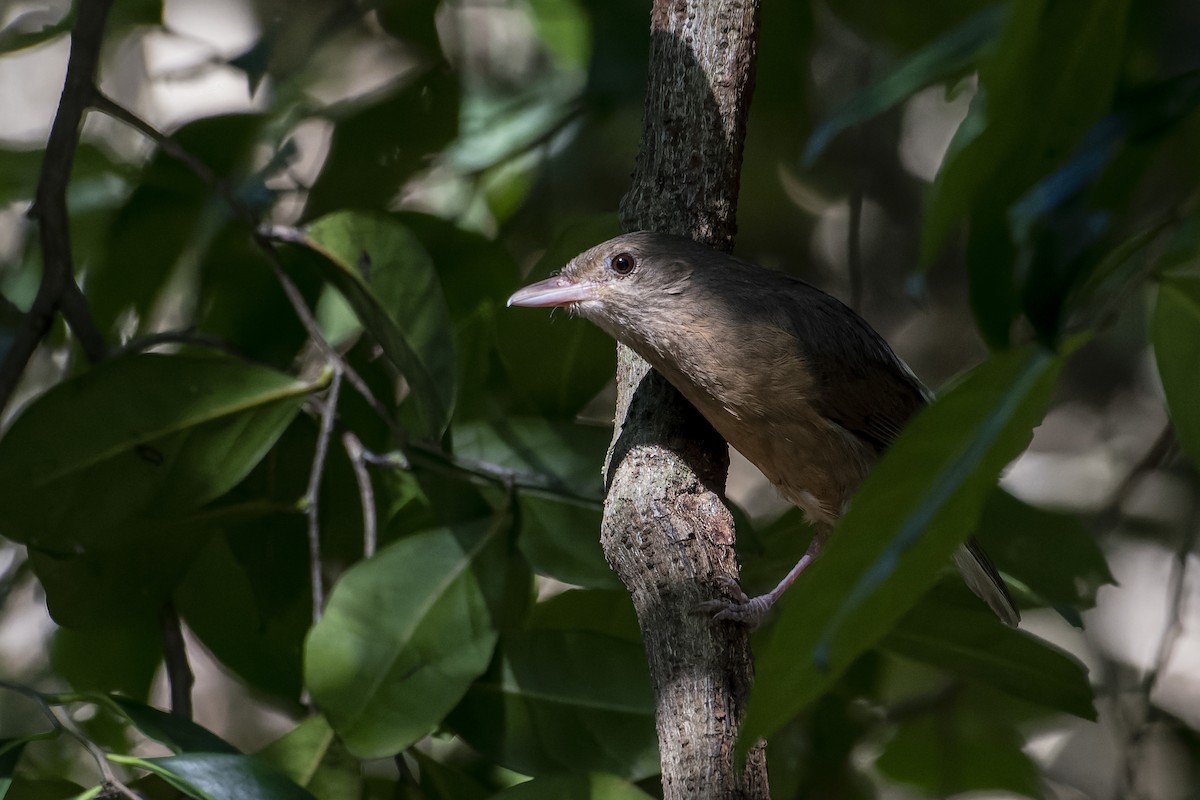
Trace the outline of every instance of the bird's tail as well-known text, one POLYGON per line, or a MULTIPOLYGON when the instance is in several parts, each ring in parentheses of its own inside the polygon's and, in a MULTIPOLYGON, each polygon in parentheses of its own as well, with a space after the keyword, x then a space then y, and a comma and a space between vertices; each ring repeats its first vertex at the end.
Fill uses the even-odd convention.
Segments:
POLYGON ((978 596, 983 599, 1004 623, 1015 627, 1020 619, 1020 614, 1012 597, 1004 581, 979 543, 972 537, 954 552, 954 561, 968 587, 978 596))

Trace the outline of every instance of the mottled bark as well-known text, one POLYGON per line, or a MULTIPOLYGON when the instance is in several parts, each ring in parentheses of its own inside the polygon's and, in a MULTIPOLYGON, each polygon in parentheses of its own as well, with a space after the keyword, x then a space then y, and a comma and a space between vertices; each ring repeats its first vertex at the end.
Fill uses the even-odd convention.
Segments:
MULTIPOLYGON (((767 798, 766 759, 761 747, 754 748, 740 773, 735 764, 734 747, 754 671, 747 629, 731 623, 716 623, 694 609, 699 602, 719 595, 718 576, 737 578, 734 523, 722 500, 729 459, 725 443, 670 385, 627 348, 619 348, 617 425, 607 471, 608 492, 602 535, 606 557, 633 595, 655 688, 665 798, 767 798)), ((745 125, 753 83, 758 21, 758 0, 655 0, 651 20, 651 54, 642 142, 631 189, 621 207, 622 226, 626 229, 678 232, 727 251, 732 248, 745 125)))

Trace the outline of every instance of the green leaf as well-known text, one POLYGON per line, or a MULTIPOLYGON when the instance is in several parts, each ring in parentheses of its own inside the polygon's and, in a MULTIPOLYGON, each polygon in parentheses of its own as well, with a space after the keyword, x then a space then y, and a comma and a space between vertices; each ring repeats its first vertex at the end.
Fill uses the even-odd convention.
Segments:
POLYGON ((202 520, 189 518, 177 523, 152 524, 141 530, 139 541, 122 547, 107 548, 66 556, 31 548, 29 552, 34 571, 45 591, 48 610, 56 623, 64 627, 106 631, 132 624, 157 626, 162 606, 196 554, 208 539, 212 528, 202 520))
MULTIPOLYGON (((147 166, 136 187, 108 227, 100 256, 89 264, 85 289, 93 315, 102 332, 112 330, 125 310, 131 308, 144 321, 156 300, 178 270, 200 262, 216 234, 229 222, 232 212, 214 194, 214 190, 176 158, 159 150, 147 166)), ((176 144, 233 187, 244 174, 266 119, 258 115, 237 114, 203 118, 178 129, 172 136, 176 144)))
POLYGON ((51 665, 56 673, 67 680, 75 691, 117 691, 127 696, 144 699, 148 696, 152 682, 163 659, 162 626, 145 620, 138 624, 106 626, 104 630, 84 630, 60 628, 55 631, 50 649, 51 665))
POLYGON ((536 778, 503 791, 493 796, 498 800, 651 800, 652 796, 625 780, 615 775, 599 772, 589 772, 585 774, 568 774, 536 778))
POLYGON ((1156 360, 1172 423, 1184 450, 1195 464, 1200 464, 1200 395, 1200 324, 1200 276, 1179 274, 1166 277, 1159 284, 1157 301, 1150 326, 1156 360))
POLYGON ((302 515, 261 515, 242 523, 228 525, 201 550, 175 592, 176 606, 189 627, 220 662, 256 688, 292 703, 299 702, 302 686, 302 647, 312 619, 309 558, 302 515))
POLYGON ((461 458, 483 462, 510 471, 521 481, 564 493, 575 494, 580 500, 598 500, 602 489, 601 469, 611 433, 605 428, 548 420, 543 418, 514 416, 497 420, 464 423, 455 427, 455 454, 461 458))
POLYGON ((497 636, 487 585, 504 566, 502 526, 494 522, 478 521, 451 529, 435 529, 402 539, 348 570, 336 584, 323 617, 311 630, 305 649, 305 677, 313 698, 352 752, 361 757, 383 757, 401 751, 429 733, 488 665, 497 636))
POLYGON ((472 747, 502 765, 522 773, 536 776, 564 771, 605 770, 635 781, 658 772, 653 696, 642 647, 604 635, 568 630, 535 630, 504 635, 495 661, 485 677, 475 683, 447 721, 472 747))
POLYGON ((12 780, 25 745, 28 740, 4 738, 0 740, 0 800, 6 796, 12 785, 12 780))
MULTIPOLYGON (((99 785, 87 790, 73 782, 58 778, 36 779, 28 779, 20 777, 13 777, 7 793, 0 796, 12 800, 91 800, 100 796, 104 786, 99 785)), ((0 789, 4 782, 0 779, 0 789)))
POLYGON ((594 633, 617 639, 636 646, 642 646, 642 638, 630 594, 624 588, 617 590, 575 589, 556 594, 535 604, 530 614, 527 626, 531 629, 594 633))
POLYGON ((599 540, 601 509, 600 504, 523 490, 517 497, 519 528, 518 546, 536 572, 576 586, 620 589, 622 585, 606 561, 599 540))
POLYGON ((429 156, 444 149, 457 133, 460 101, 458 80, 449 69, 427 69, 411 82, 382 97, 373 97, 369 106, 356 103, 330 109, 328 116, 335 124, 329 151, 317 180, 310 190, 305 211, 307 220, 342 209, 376 210, 390 206, 405 182, 427 163, 429 156))
POLYGON ((966 701, 901 721, 876 762, 876 766, 882 774, 897 782, 915 785, 931 796, 946 797, 979 790, 1008 791, 1027 797, 1042 798, 1045 794, 1037 765, 1022 751, 1023 737, 1001 710, 970 701, 969 696, 966 701))
POLYGON ((1001 571, 1015 578, 1040 598, 1057 607, 1068 607, 1082 610, 1094 607, 1096 593, 1100 587, 1115 583, 1102 550, 1076 515, 1033 507, 998 488, 989 495, 982 512, 976 536, 1001 571))
POLYGON ((0 530, 9 538, 61 556, 117 547, 153 532, 153 522, 170 522, 227 492, 253 468, 291 420, 314 385, 271 370, 227 358, 144 354, 112 359, 54 387, 28 405, 0 442, 0 530))
POLYGON ((235 747, 211 732, 190 720, 112 693, 108 698, 112 705, 146 736, 165 745, 175 752, 224 753, 235 754, 239 752, 235 747))
POLYGON ((944 581, 914 607, 882 641, 881 646, 886 650, 947 670, 976 682, 992 686, 1013 696, 1055 711, 1062 711, 1090 720, 1097 719, 1086 667, 1071 655, 1025 632, 1006 627, 960 583, 948 583, 944 581))
POLYGON ((1060 165, 1092 126, 1111 108, 1125 47, 1128 0, 1103 0, 1085 5, 1034 0, 1015 0, 992 56, 979 65, 980 88, 967 118, 961 125, 927 203, 921 246, 921 263, 931 264, 965 214, 970 217, 967 255, 973 308, 982 331, 991 344, 1001 346, 1008 342, 1010 324, 1020 309, 1014 271, 1016 252, 1009 235, 1006 216, 1009 206, 1039 179, 1060 165))
POLYGON ((804 149, 803 163, 810 167, 840 132, 867 119, 880 115, 929 85, 955 77, 975 63, 982 51, 993 43, 1004 21, 1005 7, 1001 5, 983 11, 891 69, 885 77, 850 97, 824 122, 813 131, 804 149))
POLYGON ((124 765, 148 770, 162 778, 172 787, 197 800, 315 800, 313 795, 273 768, 253 756, 218 753, 191 753, 158 758, 142 758, 113 754, 108 755, 109 760, 124 765))
POLYGON ((408 383, 420 426, 415 432, 432 439, 439 439, 447 424, 457 395, 454 347, 446 303, 430 258, 414 235, 401 224, 386 217, 356 212, 339 212, 315 221, 308 229, 303 243, 321 256, 324 277, 342 293, 361 321, 408 383))
POLYGON ((349 755, 325 718, 314 714, 258 753, 257 757, 280 770, 300 785, 310 789, 321 800, 335 800, 360 796, 362 785, 360 761, 349 755))
POLYGON ((749 705, 743 742, 773 731, 817 697, 858 655, 875 643, 931 587, 956 547, 969 535, 1001 469, 1024 449, 1044 411, 1062 360, 1039 347, 1031 346, 995 355, 919 414, 907 427, 858 492, 822 554, 779 604, 779 617, 766 642, 758 648, 756 686, 749 705))
MULTIPOLYGON (((510 308, 502 312, 497 322, 498 345, 512 391, 521 400, 517 410, 528 410, 553 418, 573 420, 584 406, 612 379, 615 367, 615 347, 611 339, 593 325, 565 317, 555 319, 541 310, 510 308)), ((565 229, 530 273, 529 282, 557 271, 579 253, 619 233, 613 218, 609 215, 584 220, 565 229)))

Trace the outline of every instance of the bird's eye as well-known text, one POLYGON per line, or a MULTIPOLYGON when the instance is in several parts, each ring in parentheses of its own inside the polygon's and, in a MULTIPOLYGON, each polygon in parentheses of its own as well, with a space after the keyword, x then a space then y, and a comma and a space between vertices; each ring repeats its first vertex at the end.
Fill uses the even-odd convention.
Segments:
POLYGON ((631 273, 636 266, 636 261, 632 255, 628 253, 619 253, 611 258, 610 263, 611 268, 619 275, 627 275, 631 273))

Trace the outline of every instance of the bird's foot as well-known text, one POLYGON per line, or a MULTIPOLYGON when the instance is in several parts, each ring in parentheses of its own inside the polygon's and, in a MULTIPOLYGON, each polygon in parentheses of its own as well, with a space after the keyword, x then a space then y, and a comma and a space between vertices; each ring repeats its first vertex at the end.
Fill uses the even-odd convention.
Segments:
POLYGON ((776 599, 770 594, 750 598, 741 588, 737 581, 726 576, 718 576, 715 580, 732 592, 734 598, 719 598, 699 603, 695 608, 698 613, 711 614, 713 621, 729 621, 744 625, 753 629, 760 625, 776 599))

